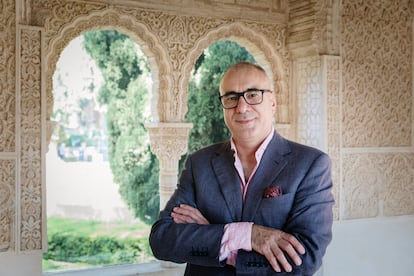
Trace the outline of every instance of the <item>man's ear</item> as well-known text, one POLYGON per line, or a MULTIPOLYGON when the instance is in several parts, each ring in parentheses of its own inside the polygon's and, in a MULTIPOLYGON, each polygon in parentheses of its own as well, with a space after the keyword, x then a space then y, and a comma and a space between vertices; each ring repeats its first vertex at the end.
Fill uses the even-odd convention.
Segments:
POLYGON ((276 96, 272 93, 273 94, 272 97, 272 107, 274 110, 275 112, 277 104, 276 96))

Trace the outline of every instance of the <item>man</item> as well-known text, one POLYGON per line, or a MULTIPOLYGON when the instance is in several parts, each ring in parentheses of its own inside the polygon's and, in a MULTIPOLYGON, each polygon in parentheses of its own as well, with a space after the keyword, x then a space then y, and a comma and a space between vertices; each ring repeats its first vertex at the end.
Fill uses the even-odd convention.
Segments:
POLYGON ((209 146, 189 155, 175 192, 160 215, 159 220, 153 225, 150 236, 150 244, 154 254, 158 259, 187 264, 185 275, 313 275, 319 268, 327 246, 331 240, 333 196, 331 192, 332 184, 329 159, 327 155, 318 150, 286 140, 274 130, 273 121, 276 108, 276 99, 265 71, 257 65, 245 62, 234 64, 224 75, 220 85, 220 98, 224 111, 224 120, 232 135, 230 141, 209 146))

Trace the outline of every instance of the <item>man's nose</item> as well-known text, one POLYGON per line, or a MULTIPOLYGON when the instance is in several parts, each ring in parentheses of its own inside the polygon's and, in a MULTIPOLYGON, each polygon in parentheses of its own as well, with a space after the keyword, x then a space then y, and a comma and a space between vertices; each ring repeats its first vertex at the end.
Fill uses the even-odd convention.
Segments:
POLYGON ((243 96, 240 96, 238 100, 238 104, 237 105, 236 110, 238 113, 242 113, 247 112, 245 111, 249 108, 249 104, 247 104, 247 103, 243 96))

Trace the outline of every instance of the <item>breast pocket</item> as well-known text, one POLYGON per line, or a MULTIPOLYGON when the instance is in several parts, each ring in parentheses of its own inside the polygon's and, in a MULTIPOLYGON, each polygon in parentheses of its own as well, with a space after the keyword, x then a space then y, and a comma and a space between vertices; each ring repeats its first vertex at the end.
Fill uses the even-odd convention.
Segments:
POLYGON ((294 198, 294 193, 290 193, 282 195, 276 197, 268 198, 263 198, 259 207, 257 219, 261 219, 257 222, 265 226, 273 227, 279 229, 283 227, 289 215, 290 210, 291 210, 294 198))

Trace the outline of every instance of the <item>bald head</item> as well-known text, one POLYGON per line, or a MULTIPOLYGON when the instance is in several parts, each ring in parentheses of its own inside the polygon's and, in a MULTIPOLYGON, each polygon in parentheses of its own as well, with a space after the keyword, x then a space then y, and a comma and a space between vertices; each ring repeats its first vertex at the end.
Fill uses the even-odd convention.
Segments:
POLYGON ((223 84, 231 77, 235 75, 239 75, 248 74, 248 73, 253 71, 261 77, 264 81, 268 87, 267 89, 271 89, 271 86, 270 81, 264 69, 260 66, 256 64, 244 61, 243 62, 239 62, 233 65, 226 71, 221 80, 220 85, 220 94, 222 94, 226 93, 225 88, 223 84))

